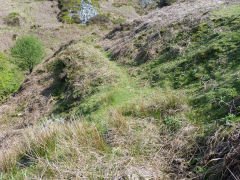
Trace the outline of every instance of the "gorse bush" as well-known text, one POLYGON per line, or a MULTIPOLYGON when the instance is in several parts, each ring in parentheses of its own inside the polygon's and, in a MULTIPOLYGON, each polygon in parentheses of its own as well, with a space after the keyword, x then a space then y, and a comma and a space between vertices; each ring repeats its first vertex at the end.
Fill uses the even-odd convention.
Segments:
POLYGON ((17 63, 21 69, 30 71, 30 73, 32 72, 34 67, 42 61, 44 57, 45 51, 43 44, 35 37, 31 35, 29 36, 24 36, 16 41, 16 43, 12 49, 12 55, 17 58, 17 63))

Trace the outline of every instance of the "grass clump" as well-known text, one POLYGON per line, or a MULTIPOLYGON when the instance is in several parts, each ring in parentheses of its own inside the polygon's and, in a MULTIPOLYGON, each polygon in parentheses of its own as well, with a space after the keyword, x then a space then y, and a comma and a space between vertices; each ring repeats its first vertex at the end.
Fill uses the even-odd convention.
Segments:
POLYGON ((31 35, 29 36, 25 35, 16 41, 16 43, 13 47, 11 51, 13 56, 17 58, 17 62, 18 66, 24 70, 28 70, 30 73, 32 72, 34 67, 40 63, 43 59, 44 58, 45 50, 43 44, 35 37, 31 35))
POLYGON ((10 26, 20 26, 20 14, 15 12, 10 13, 7 17, 4 18, 4 23, 10 26))

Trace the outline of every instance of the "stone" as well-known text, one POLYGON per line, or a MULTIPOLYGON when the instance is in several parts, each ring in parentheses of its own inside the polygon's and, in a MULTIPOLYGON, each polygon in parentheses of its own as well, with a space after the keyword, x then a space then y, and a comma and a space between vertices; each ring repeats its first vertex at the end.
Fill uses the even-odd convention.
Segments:
POLYGON ((140 6, 143 8, 145 8, 149 5, 153 3, 153 1, 151 0, 140 0, 140 6))
POLYGON ((77 15, 80 18, 81 22, 82 25, 86 25, 88 23, 89 19, 93 18, 94 16, 98 15, 98 13, 95 9, 90 3, 92 2, 90 0, 88 4, 85 0, 82 0, 80 7, 80 10, 76 12, 74 11, 70 11, 70 16, 76 18, 77 15))

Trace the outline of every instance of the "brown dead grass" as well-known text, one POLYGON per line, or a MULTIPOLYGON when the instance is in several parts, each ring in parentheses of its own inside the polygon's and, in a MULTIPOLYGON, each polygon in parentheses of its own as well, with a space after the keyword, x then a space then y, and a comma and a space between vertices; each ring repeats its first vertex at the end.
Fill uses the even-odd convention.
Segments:
MULTIPOLYGON (((147 125, 147 129, 142 132, 135 133, 137 132, 131 126, 135 126, 136 120, 132 124, 124 134, 120 134, 113 129, 109 133, 114 133, 111 145, 112 150, 109 149, 105 140, 95 126, 90 126, 84 123, 56 124, 45 129, 37 129, 29 131, 29 132, 21 145, 14 148, 2 157, 0 161, 2 171, 11 173, 13 167, 19 166, 26 167, 28 162, 21 161, 20 157, 28 157, 28 161, 37 163, 37 170, 42 172, 42 177, 49 178, 48 172, 54 172, 54 178, 87 178, 91 177, 98 178, 108 178, 112 177, 117 178, 129 177, 160 178, 163 176, 161 169, 163 162, 157 148, 159 142, 155 134, 157 130, 152 126, 147 125), (41 155, 42 151, 51 152, 51 160, 41 155), (49 143, 54 143, 56 149, 52 152, 49 147, 49 143), (59 150, 64 158, 59 160, 59 150), (146 135, 149 137, 149 141, 143 141, 146 135), (135 150, 135 146, 140 146, 139 152, 135 150), (144 151, 143 155, 138 153, 144 151), (63 160, 67 157, 67 161, 63 160)), ((31 176, 35 178, 40 178, 39 174, 32 173, 31 176)))
POLYGON ((238 2, 238 0, 231 1, 225 0, 220 1, 216 0, 208 1, 210 0, 180 0, 172 5, 155 10, 146 15, 127 23, 115 27, 112 31, 107 34, 101 43, 105 50, 107 50, 111 53, 113 57, 119 60, 127 58, 132 62, 141 60, 140 64, 142 63, 155 58, 160 50, 164 48, 165 43, 170 40, 170 38, 177 34, 178 30, 186 30, 203 21, 206 21, 209 13, 213 10, 223 6, 238 2), (165 33, 161 33, 162 30, 165 33))
MULTIPOLYGON (((150 112, 156 111, 166 115, 171 111, 165 110, 160 112, 159 109, 167 107, 172 110, 179 110, 174 112, 184 119, 184 114, 187 110, 183 103, 183 96, 178 96, 172 97, 173 93, 170 98, 162 98, 162 96, 158 95, 142 99, 138 102, 127 107, 140 112, 140 116, 132 115, 126 116, 123 108, 112 109, 109 113, 109 117, 102 119, 106 127, 106 131, 100 131, 98 125, 94 122, 90 124, 85 120, 77 117, 72 121, 60 123, 55 122, 44 128, 42 126, 30 128, 25 133, 25 137, 21 143, 10 150, 4 156, 0 158, 0 165, 6 178, 10 176, 13 171, 13 168, 17 168, 21 167, 28 171, 30 167, 28 163, 35 162, 36 164, 27 177, 36 179, 43 178, 103 178, 107 179, 112 178, 127 178, 132 179, 136 178, 171 179, 173 175, 169 176, 168 173, 172 171, 173 164, 178 160, 182 152, 188 148, 188 143, 194 136, 195 130, 189 125, 184 128, 185 124, 183 119, 182 128, 174 133, 169 133, 169 128, 162 123, 158 123, 161 119, 154 118, 150 112), (49 152, 50 156, 43 156, 40 152, 49 152), (20 158, 25 156, 25 162, 20 158)), ((176 166, 174 173, 175 177, 178 171, 176 166)), ((21 177, 19 174, 15 177, 21 177)), ((18 169, 18 174, 21 170, 18 169)), ((183 160, 180 161, 184 164, 183 160)))

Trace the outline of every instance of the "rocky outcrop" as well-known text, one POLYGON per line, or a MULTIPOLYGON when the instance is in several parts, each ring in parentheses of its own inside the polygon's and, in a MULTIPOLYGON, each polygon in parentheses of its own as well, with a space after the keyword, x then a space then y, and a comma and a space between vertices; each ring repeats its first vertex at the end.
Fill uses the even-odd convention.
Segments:
POLYGON ((85 0, 83 0, 81 4, 78 6, 80 6, 79 11, 75 11, 71 10, 69 16, 70 14, 70 17, 78 16, 81 21, 83 25, 86 25, 89 19, 90 19, 97 15, 98 13, 95 8, 91 5, 91 0, 88 4, 85 0))

